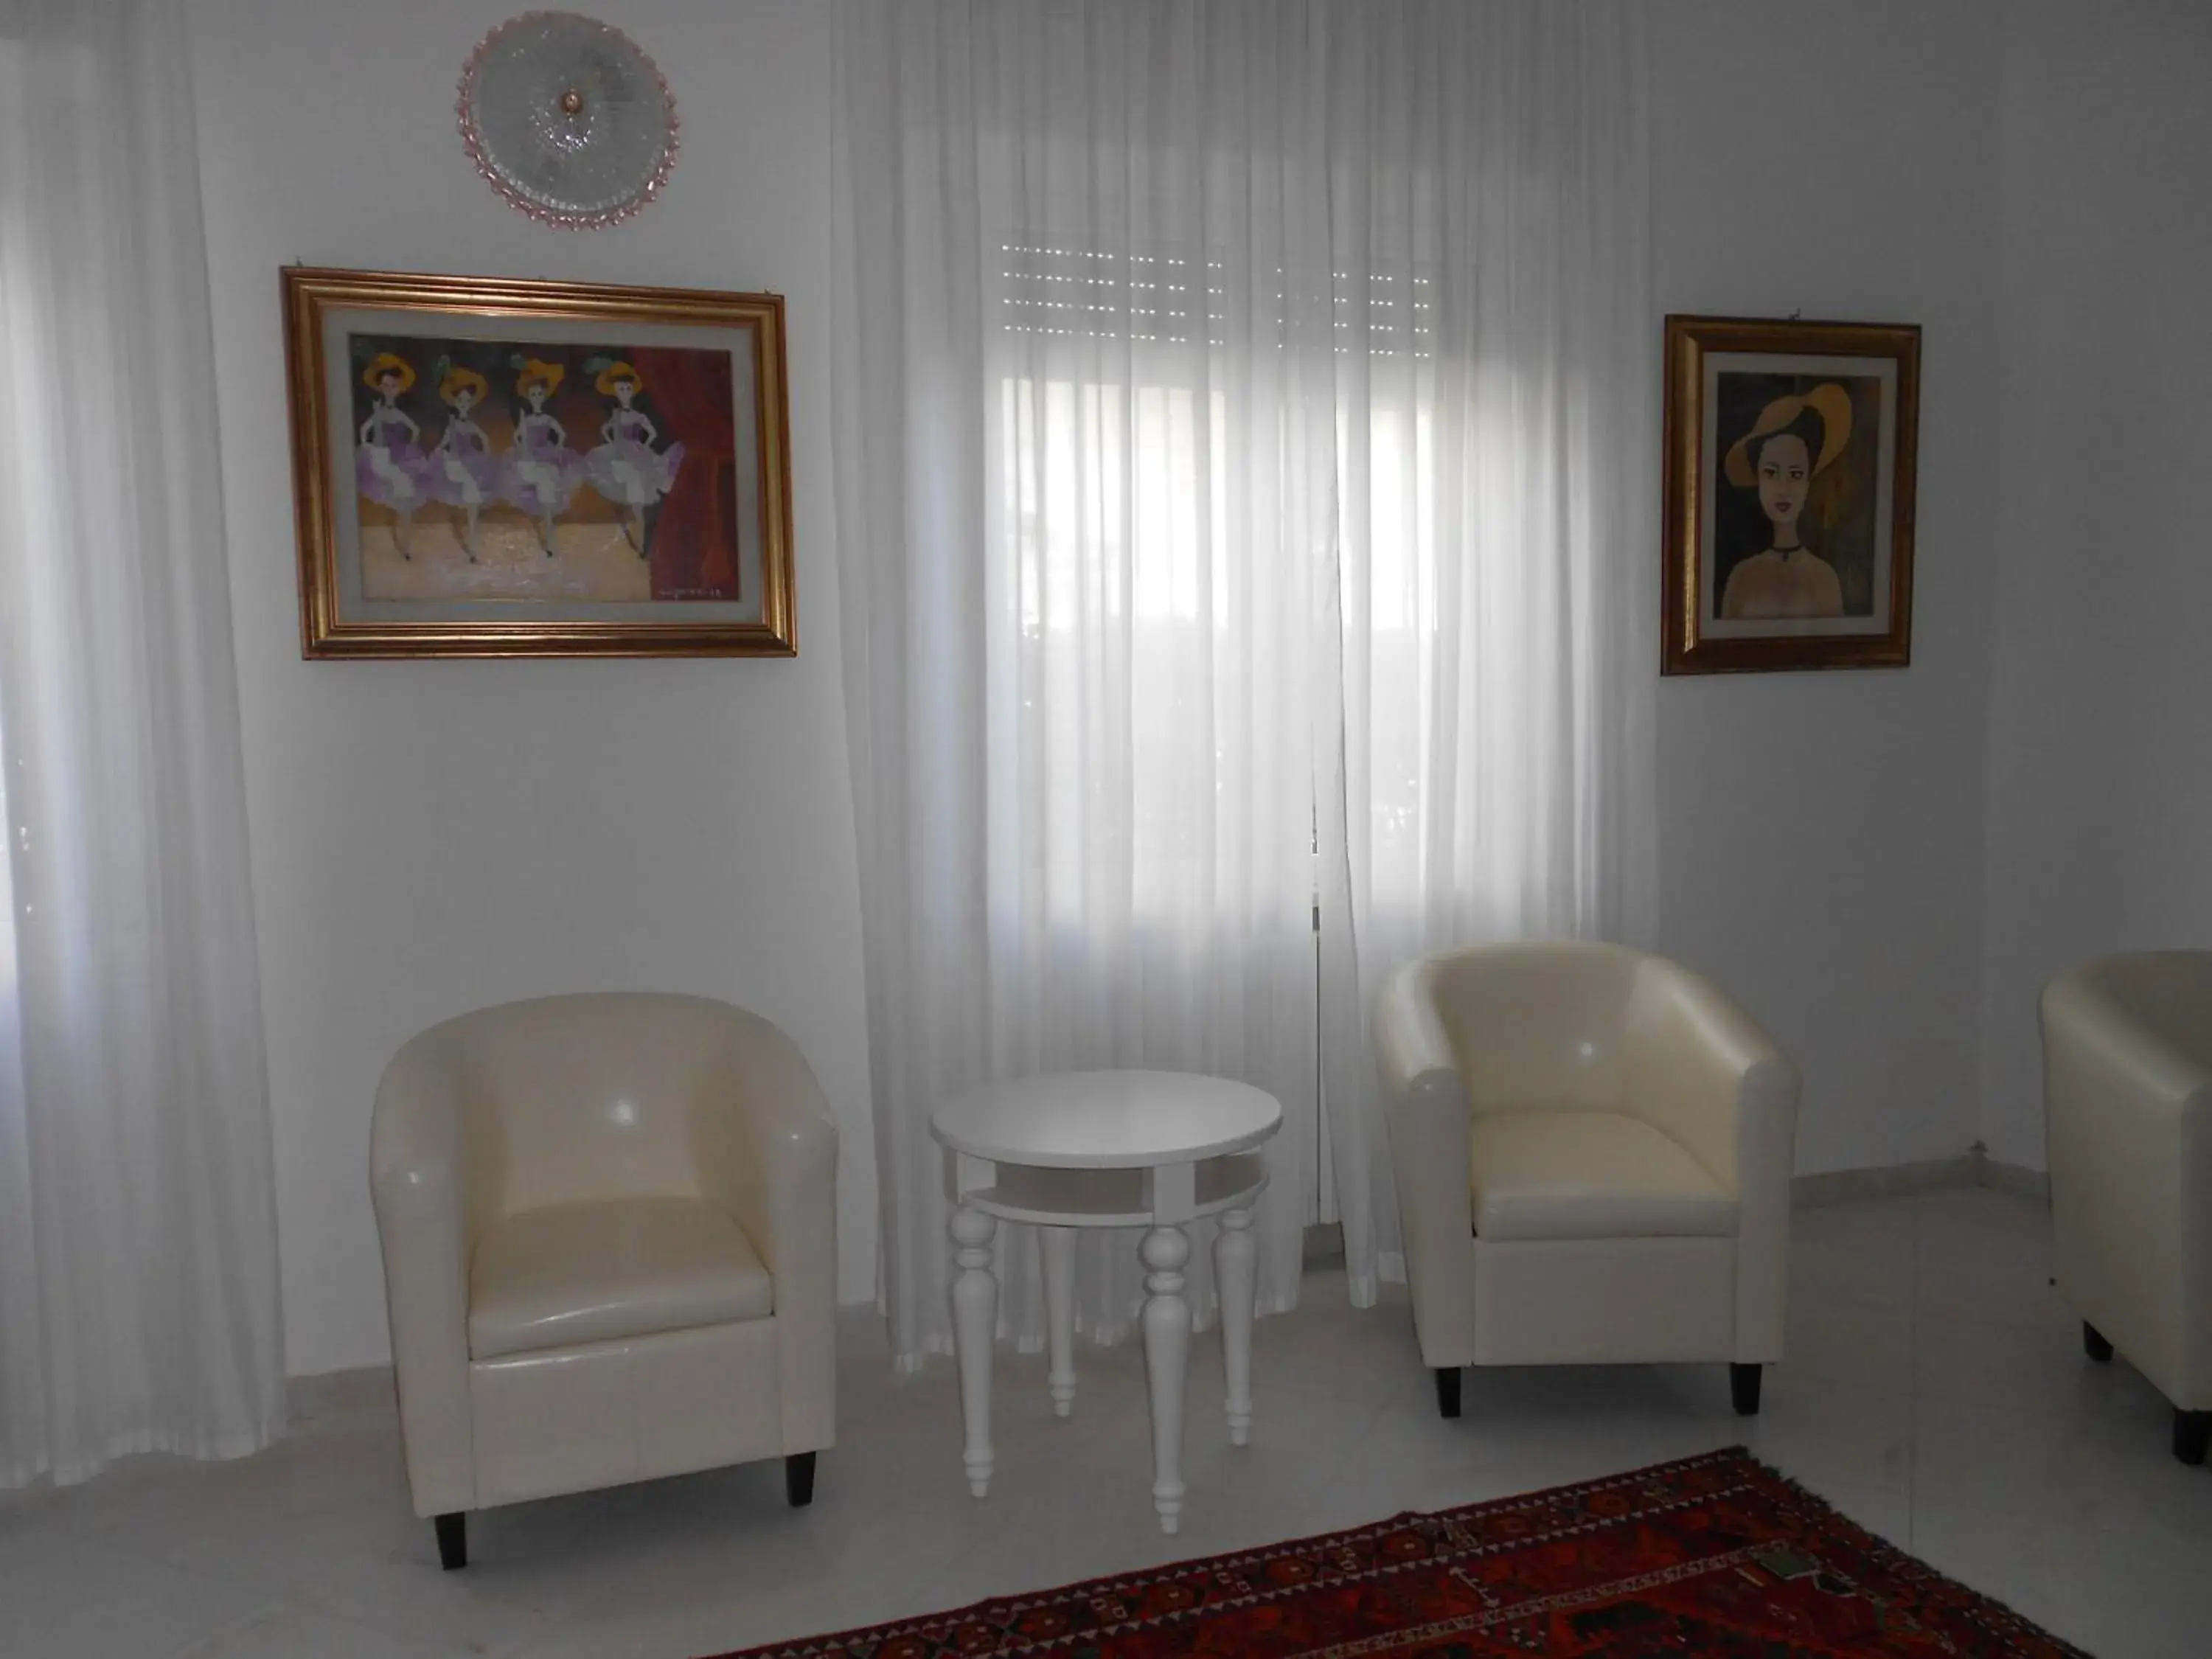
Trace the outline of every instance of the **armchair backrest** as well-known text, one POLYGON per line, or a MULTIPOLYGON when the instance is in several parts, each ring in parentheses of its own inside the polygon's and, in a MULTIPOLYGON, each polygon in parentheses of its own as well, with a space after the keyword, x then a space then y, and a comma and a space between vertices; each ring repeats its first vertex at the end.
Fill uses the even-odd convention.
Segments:
POLYGON ((609 1198, 700 1194, 700 1170, 693 1149, 692 1105, 730 1049, 733 1011, 712 1000, 680 995, 616 992, 553 997, 482 1009, 437 1028, 464 1079, 470 1210, 477 1223, 544 1205, 609 1198))
POLYGON ((2085 963, 2060 979, 2072 980, 2099 994, 2160 1042, 2204 1070, 2212 1071, 2212 951, 2173 950, 2110 956, 2085 963))
POLYGON ((1617 1110, 1622 1100, 1621 1042, 1641 954, 1620 945, 1560 941, 1507 944, 1471 949, 1433 960, 1431 989, 1474 1111, 1549 1109, 1617 1110))

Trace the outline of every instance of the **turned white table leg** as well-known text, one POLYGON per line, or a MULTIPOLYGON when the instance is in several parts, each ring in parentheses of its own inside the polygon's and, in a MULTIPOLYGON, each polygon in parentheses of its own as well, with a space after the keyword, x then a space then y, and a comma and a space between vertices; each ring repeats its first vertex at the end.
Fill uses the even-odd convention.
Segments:
POLYGON ((951 1291, 965 1436, 963 1459, 972 1493, 977 1498, 986 1497, 994 1463, 990 1421, 991 1373, 998 1289, 992 1270, 991 1243, 997 1226, 994 1217, 963 1206, 954 1210, 949 1224, 957 1268, 951 1291))
POLYGON ((1250 1231, 1254 1218, 1249 1210, 1232 1209, 1222 1214, 1213 1250, 1219 1299, 1226 1387, 1225 1411, 1232 1444, 1247 1444, 1253 1412, 1250 1393, 1250 1358, 1256 1275, 1256 1243, 1250 1231))
POLYGON ((1190 1327, 1189 1306, 1182 1293, 1185 1282, 1182 1269, 1191 1252, 1188 1240, 1177 1226, 1155 1226, 1145 1235, 1139 1255, 1148 1273, 1146 1283, 1149 1293, 1142 1315, 1150 1398, 1155 1473, 1152 1492, 1164 1533, 1177 1533, 1185 1489, 1181 1468, 1182 1414, 1190 1327))
POLYGON ((1073 1359, 1074 1289, 1077 1229, 1046 1226, 1041 1229, 1044 1269, 1049 1360, 1048 1386, 1054 1411, 1060 1417, 1071 1416, 1077 1382, 1073 1359))

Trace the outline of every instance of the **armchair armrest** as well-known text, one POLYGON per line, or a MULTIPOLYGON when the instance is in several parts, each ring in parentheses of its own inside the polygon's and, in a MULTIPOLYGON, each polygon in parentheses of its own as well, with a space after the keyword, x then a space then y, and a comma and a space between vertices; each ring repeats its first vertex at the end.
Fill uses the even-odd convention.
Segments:
POLYGON ((729 1042, 721 1053, 721 1068, 695 1098, 691 1115, 692 1141, 702 1194, 727 1211, 744 1231, 772 1277, 778 1333, 781 1403, 787 1454, 827 1448, 834 1440, 837 1127, 827 1101, 804 1054, 780 1029, 760 1017, 732 1009, 729 1042))
POLYGON ((1781 1356, 1800 1074, 1751 1017, 1707 980, 1662 957, 1647 957, 1640 963, 1630 1000, 1623 1047, 1624 1103, 1629 1112, 1674 1139, 1738 1202, 1736 1358, 1739 1364, 1764 1363, 1781 1356))
POLYGON ((1741 1201, 1753 1185, 1779 1185, 1785 1194, 1793 1173, 1796 1118, 1801 1085, 1798 1072, 1749 1015, 1706 979, 1673 962, 1649 957, 1641 963, 1629 1008, 1623 1054, 1626 1109, 1679 1142, 1713 1178, 1741 1201))
POLYGON ((2105 1093, 2106 1118, 2124 1131, 2183 1132, 2212 1097, 2212 1071, 2122 1007, 2108 993, 2081 976, 2069 975, 2052 981, 2041 994, 2040 1012, 2046 1059, 2059 1065, 2051 1082, 2090 1083, 2105 1093))
POLYGON ((2203 1063, 2166 1040, 2085 975, 2068 975, 2046 986, 2039 1003, 2045 1064, 2047 1152, 2052 1189, 2055 1273, 2069 1301, 2182 1409, 2212 1409, 2212 1076, 2203 1063))
POLYGON ((372 1129, 371 1187, 384 1263, 392 1346, 412 1498, 417 1515, 427 1516, 476 1508, 470 1401, 467 1322, 471 1234, 468 1218, 466 1144, 462 1078, 441 1031, 434 1029, 405 1045, 386 1067, 375 1097, 372 1129))
POLYGON ((1441 1369, 1471 1363, 1475 1356, 1475 1277, 1471 1188, 1471 1107, 1467 1087, 1434 1000, 1432 963, 1419 960, 1396 971, 1383 983, 1371 1023, 1418 1336, 1425 1363, 1441 1369))

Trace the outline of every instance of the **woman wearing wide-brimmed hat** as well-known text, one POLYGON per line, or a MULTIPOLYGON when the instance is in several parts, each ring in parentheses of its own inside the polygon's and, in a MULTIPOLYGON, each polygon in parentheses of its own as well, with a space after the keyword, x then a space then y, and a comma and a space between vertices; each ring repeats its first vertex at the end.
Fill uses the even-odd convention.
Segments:
POLYGON ((652 447, 659 435, 654 423, 633 401, 644 386, 641 374, 630 362, 593 359, 586 362, 586 370, 597 369, 596 389, 617 404, 601 428, 602 443, 585 457, 589 480, 601 496, 624 510, 623 534, 641 559, 648 556, 646 512, 670 491, 684 454, 684 445, 678 441, 661 452, 652 447))
POLYGON ((439 465, 431 480, 433 492, 439 499, 463 509, 465 521, 461 540, 470 562, 477 561, 479 516, 483 507, 495 496, 500 466, 482 427, 473 417, 473 411, 489 392, 489 384, 482 373, 441 360, 437 368, 439 398, 453 411, 432 455, 439 465))
POLYGON ((1847 392, 1833 382, 1770 402, 1726 455, 1723 470, 1729 483, 1739 488, 1755 488, 1772 533, 1769 548, 1737 563, 1729 577, 1720 606, 1720 617, 1729 619, 1832 617, 1843 615, 1842 588, 1832 566, 1802 540, 1798 524, 1814 478, 1839 456, 1851 435, 1851 407, 1847 392))
POLYGON ((516 353, 509 361, 519 372, 514 391, 529 406, 519 418, 501 474, 501 495, 538 523, 543 550, 549 558, 556 554, 554 517, 566 509, 582 480, 583 458, 568 446, 565 427, 547 410, 547 402, 558 390, 568 372, 562 363, 516 353))
POLYGON ((410 558, 413 514, 429 499, 433 464, 419 445, 420 426, 397 403, 416 380, 416 371, 404 359, 387 350, 374 356, 365 368, 362 380, 380 398, 358 432, 356 483, 360 495, 388 507, 395 515, 393 539, 403 557, 410 558))

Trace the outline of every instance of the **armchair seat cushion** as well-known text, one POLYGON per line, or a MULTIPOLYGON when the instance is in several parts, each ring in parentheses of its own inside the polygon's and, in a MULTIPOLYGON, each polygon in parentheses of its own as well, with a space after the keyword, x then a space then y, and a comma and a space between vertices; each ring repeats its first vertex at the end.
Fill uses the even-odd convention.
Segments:
POLYGON ((1604 1111, 1533 1110, 1480 1113, 1471 1124, 1471 1176, 1474 1234, 1492 1241, 1733 1236, 1739 1226, 1737 1202, 1675 1140, 1636 1117, 1604 1111))
POLYGON ((698 1198, 668 1196, 623 1198, 556 1205, 522 1211, 493 1224, 478 1237, 471 1261, 468 1330, 471 1358, 477 1359, 765 1317, 774 1310, 771 1277, 743 1230, 724 1211, 698 1198))

